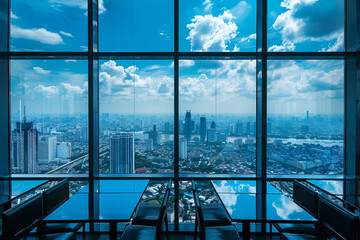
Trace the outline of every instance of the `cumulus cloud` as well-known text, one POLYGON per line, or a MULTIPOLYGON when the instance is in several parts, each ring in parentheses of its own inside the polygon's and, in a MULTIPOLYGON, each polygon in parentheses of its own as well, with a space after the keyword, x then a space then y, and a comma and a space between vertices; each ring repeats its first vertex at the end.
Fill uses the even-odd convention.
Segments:
POLYGON ((203 52, 208 51, 212 51, 216 52, 221 51, 227 51, 227 45, 230 41, 236 37, 237 33, 237 27, 234 22, 234 18, 230 11, 225 11, 217 17, 210 15, 200 16, 202 15, 197 15, 192 19, 192 23, 187 25, 187 27, 190 31, 187 40, 190 40, 191 46, 191 51, 198 51, 203 52))
POLYGON ((55 86, 48 86, 48 87, 41 84, 40 84, 34 88, 34 91, 38 93, 43 95, 46 98, 51 98, 55 95, 59 93, 59 88, 55 86))
POLYGON ((79 87, 80 86, 75 86, 68 83, 63 82, 62 84, 61 82, 61 86, 64 88, 66 94, 79 94, 79 95, 84 93, 85 91, 86 90, 79 87))
POLYGON ((43 28, 24 29, 14 25, 11 25, 11 36, 15 38, 20 38, 27 39, 50 45, 55 45, 64 43, 62 38, 61 37, 58 33, 51 32, 43 28))
POLYGON ((280 31, 283 41, 288 42, 297 43, 307 41, 320 41, 336 39, 343 31, 343 21, 339 21, 339 19, 343 19, 344 15, 343 10, 344 12, 343 0, 336 0, 332 1, 322 0, 283 0, 280 5, 287 10, 279 15, 276 19, 273 25, 273 29, 280 31))
POLYGON ((44 70, 43 68, 39 67, 33 67, 33 69, 34 69, 36 73, 43 74, 48 74, 51 72, 48 70, 44 70))
POLYGON ((64 32, 65 31, 60 31, 60 35, 61 34, 68 37, 72 37, 74 36, 70 33, 64 32))
POLYGON ((331 52, 342 51, 344 48, 344 33, 341 33, 336 40, 337 41, 326 50, 326 51, 331 52))
POLYGON ((281 45, 274 45, 268 48, 268 51, 271 52, 280 52, 293 51, 295 50, 295 46, 293 42, 287 41, 283 41, 283 44, 281 45))

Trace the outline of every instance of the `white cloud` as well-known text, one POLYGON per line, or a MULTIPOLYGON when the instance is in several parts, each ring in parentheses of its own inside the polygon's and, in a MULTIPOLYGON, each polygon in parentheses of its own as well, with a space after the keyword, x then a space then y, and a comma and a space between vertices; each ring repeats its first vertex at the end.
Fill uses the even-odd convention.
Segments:
POLYGON ((64 32, 65 31, 60 31, 60 35, 61 34, 68 37, 72 37, 74 36, 70 33, 64 32))
POLYGON ((235 7, 230 10, 230 11, 235 18, 235 22, 239 23, 246 19, 246 18, 251 11, 251 7, 248 3, 244 1, 240 1, 235 7))
POLYGON ((191 43, 191 50, 203 52, 204 51, 212 51, 216 52, 221 51, 227 51, 227 43, 231 40, 235 38, 237 34, 237 25, 233 22, 234 18, 230 11, 224 11, 222 15, 215 17, 212 15, 207 15, 203 16, 199 15, 195 16, 191 21, 193 22, 186 27, 191 30, 187 38, 191 43))
POLYGON ((87 51, 88 49, 88 47, 86 46, 79 46, 81 47, 83 51, 87 51))
POLYGON ((210 1, 212 0, 206 0, 201 4, 204 6, 204 10, 207 11, 209 11, 213 5, 214 4, 210 1))
POLYGON ((16 26, 15 25, 11 25, 11 36, 15 38, 20 38, 27 39, 51 45, 55 45, 64 43, 62 38, 61 37, 58 33, 51 32, 43 28, 24 29, 16 26))
POLYGON ((67 94, 79 94, 79 95, 84 93, 85 91, 85 89, 83 89, 78 86, 74 86, 68 83, 63 83, 65 82, 61 83, 61 85, 65 90, 67 94))
POLYGON ((303 210, 296 204, 292 201, 286 197, 282 195, 280 198, 280 203, 278 202, 274 202, 272 203, 272 207, 275 208, 277 215, 282 219, 287 220, 289 219, 291 214, 298 213, 302 212, 303 210))
POLYGON ((244 41, 249 42, 252 40, 255 40, 256 38, 256 34, 254 34, 256 33, 252 34, 247 37, 241 39, 240 42, 246 42, 244 41))
POLYGON ((10 14, 11 19, 18 20, 16 19, 20 19, 21 18, 16 15, 11 11, 10 14))
POLYGON ((271 52, 280 52, 293 51, 295 50, 295 46, 293 42, 287 41, 283 41, 283 44, 279 46, 280 45, 274 45, 268 48, 268 51, 271 52))
POLYGON ((297 43, 307 41, 328 41, 334 39, 336 39, 343 30, 343 22, 338 19, 343 18, 343 1, 335 0, 337 1, 317 0, 283 0, 281 3, 281 7, 286 8, 286 11, 279 15, 277 17, 273 25, 273 28, 281 33, 283 41, 288 42, 297 43), (324 8, 320 6, 327 6, 324 8))
MULTIPOLYGON (((80 9, 87 10, 88 6, 87 4, 87 0, 51 0, 48 2, 53 3, 60 5, 64 5, 64 6, 80 8, 80 9)), ((106 10, 104 6, 104 4, 103 0, 99 0, 98 2, 99 8, 99 14, 101 14, 105 12, 106 10)))
POLYGON ((36 73, 43 74, 49 74, 50 72, 50 71, 42 69, 44 68, 38 67, 33 67, 33 69, 34 69, 36 73))
POLYGON ((340 51, 344 50, 344 33, 341 33, 338 37, 335 43, 329 47, 330 48, 325 51, 332 52, 340 51))
POLYGON ((34 88, 34 91, 41 94, 45 97, 47 98, 51 98, 55 95, 59 93, 59 91, 58 87, 54 86, 49 86, 47 87, 41 84, 40 84, 34 88))

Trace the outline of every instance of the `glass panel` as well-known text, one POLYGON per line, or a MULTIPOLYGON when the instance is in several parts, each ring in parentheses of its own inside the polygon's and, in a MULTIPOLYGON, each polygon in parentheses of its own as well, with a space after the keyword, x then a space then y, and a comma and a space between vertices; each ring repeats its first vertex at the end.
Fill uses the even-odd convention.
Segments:
POLYGON ((293 1, 283 0, 273 0, 268 2, 268 51, 273 52, 296 51, 303 52, 316 51, 344 51, 344 0, 331 0, 333 1, 321 0, 293 1))
POLYGON ((344 166, 344 61, 340 60, 288 60, 280 61, 274 60, 268 62, 268 116, 267 121, 268 142, 267 146, 268 174, 343 174, 344 166))
POLYGON ((87 61, 82 60, 12 60, 10 72, 11 98, 11 165, 12 173, 27 173, 31 174, 42 173, 86 173, 88 169, 88 118, 87 61))
POLYGON ((256 121, 255 93, 256 89, 255 74, 256 62, 251 60, 180 60, 180 75, 179 90, 180 98, 179 127, 180 135, 179 144, 180 172, 185 173, 193 172, 198 173, 229 173, 254 174, 256 170, 255 137, 256 121))
POLYGON ((99 1, 99 51, 112 52, 168 52, 173 51, 174 41, 173 37, 174 35, 174 1, 164 0, 151 1, 145 0, 111 0, 107 1, 99 1))
POLYGON ((223 52, 256 51, 256 0, 233 1, 213 0, 194 0, 192 1, 179 1, 180 16, 179 19, 179 35, 180 51, 187 52, 193 51, 204 52, 223 52))
POLYGON ((117 61, 109 60, 100 62, 100 123, 100 148, 99 165, 100 173, 122 174, 127 173, 166 173, 173 172, 173 114, 173 84, 173 62, 168 60, 149 60, 135 61, 125 60, 117 61))
POLYGON ((29 0, 11 0, 10 39, 10 47, 11 51, 87 51, 87 0, 70 1, 56 0, 39 0, 35 1, 29 0))

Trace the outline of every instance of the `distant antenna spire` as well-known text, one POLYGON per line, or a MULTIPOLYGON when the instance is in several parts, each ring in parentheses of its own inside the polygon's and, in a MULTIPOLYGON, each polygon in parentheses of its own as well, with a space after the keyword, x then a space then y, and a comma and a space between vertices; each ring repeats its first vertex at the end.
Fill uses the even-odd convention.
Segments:
POLYGON ((25 110, 25 104, 24 107, 24 116, 23 121, 26 122, 26 110, 25 112, 26 108, 25 110))

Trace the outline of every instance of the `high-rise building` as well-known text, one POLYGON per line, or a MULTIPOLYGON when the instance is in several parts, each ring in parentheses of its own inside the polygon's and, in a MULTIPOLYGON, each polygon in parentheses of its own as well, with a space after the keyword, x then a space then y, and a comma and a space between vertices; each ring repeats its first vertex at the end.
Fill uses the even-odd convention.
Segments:
POLYGON ((200 140, 204 142, 206 137, 206 119, 205 117, 201 117, 200 120, 200 140))
POLYGON ((122 174, 129 173, 134 173, 135 164, 134 162, 135 158, 134 147, 134 133, 119 133, 121 134, 111 136, 110 141, 110 173, 118 173, 122 174))
POLYGON ((215 133, 215 138, 218 143, 226 143, 227 141, 227 134, 225 133, 215 133))
POLYGON ((189 141, 191 138, 192 129, 191 124, 191 111, 189 110, 186 111, 185 119, 184 130, 183 129, 184 137, 189 141))
POLYGON ((179 141, 179 158, 182 159, 186 159, 187 157, 187 139, 185 138, 180 138, 179 141))
POLYGON ((235 133, 239 134, 243 134, 243 126, 242 122, 238 121, 236 124, 235 129, 235 133))
POLYGON ((56 146, 57 140, 55 136, 42 136, 39 138, 38 145, 38 157, 39 163, 48 163, 52 161, 53 161, 56 156, 56 146))
POLYGON ((83 126, 80 131, 81 131, 80 141, 83 142, 88 142, 88 128, 87 126, 83 126))
POLYGON ((207 142, 215 142, 216 140, 215 131, 216 133, 216 125, 214 121, 212 121, 212 122, 209 129, 207 131, 207 142))
POLYGON ((157 133, 157 129, 156 125, 153 125, 153 130, 148 133, 149 134, 149 138, 153 140, 153 146, 156 146, 160 144, 160 135, 158 131, 157 133))
POLYGON ((22 122, 16 122, 16 128, 12 131, 11 138, 11 155, 12 173, 27 173, 31 174, 39 172, 38 171, 38 134, 37 130, 33 128, 33 122, 28 122, 25 115, 25 106, 24 109, 24 117, 22 122))
POLYGON ((56 157, 59 158, 63 159, 67 159, 71 158, 71 143, 67 142, 58 142, 60 143, 56 143, 56 157))
POLYGON ((170 123, 168 122, 165 123, 164 133, 169 134, 170 132, 170 123))
POLYGON ((251 129, 251 127, 250 122, 247 122, 247 130, 246 128, 247 132, 247 135, 250 135, 251 129))
POLYGON ((153 151, 153 139, 149 138, 147 139, 145 139, 145 151, 153 151))

